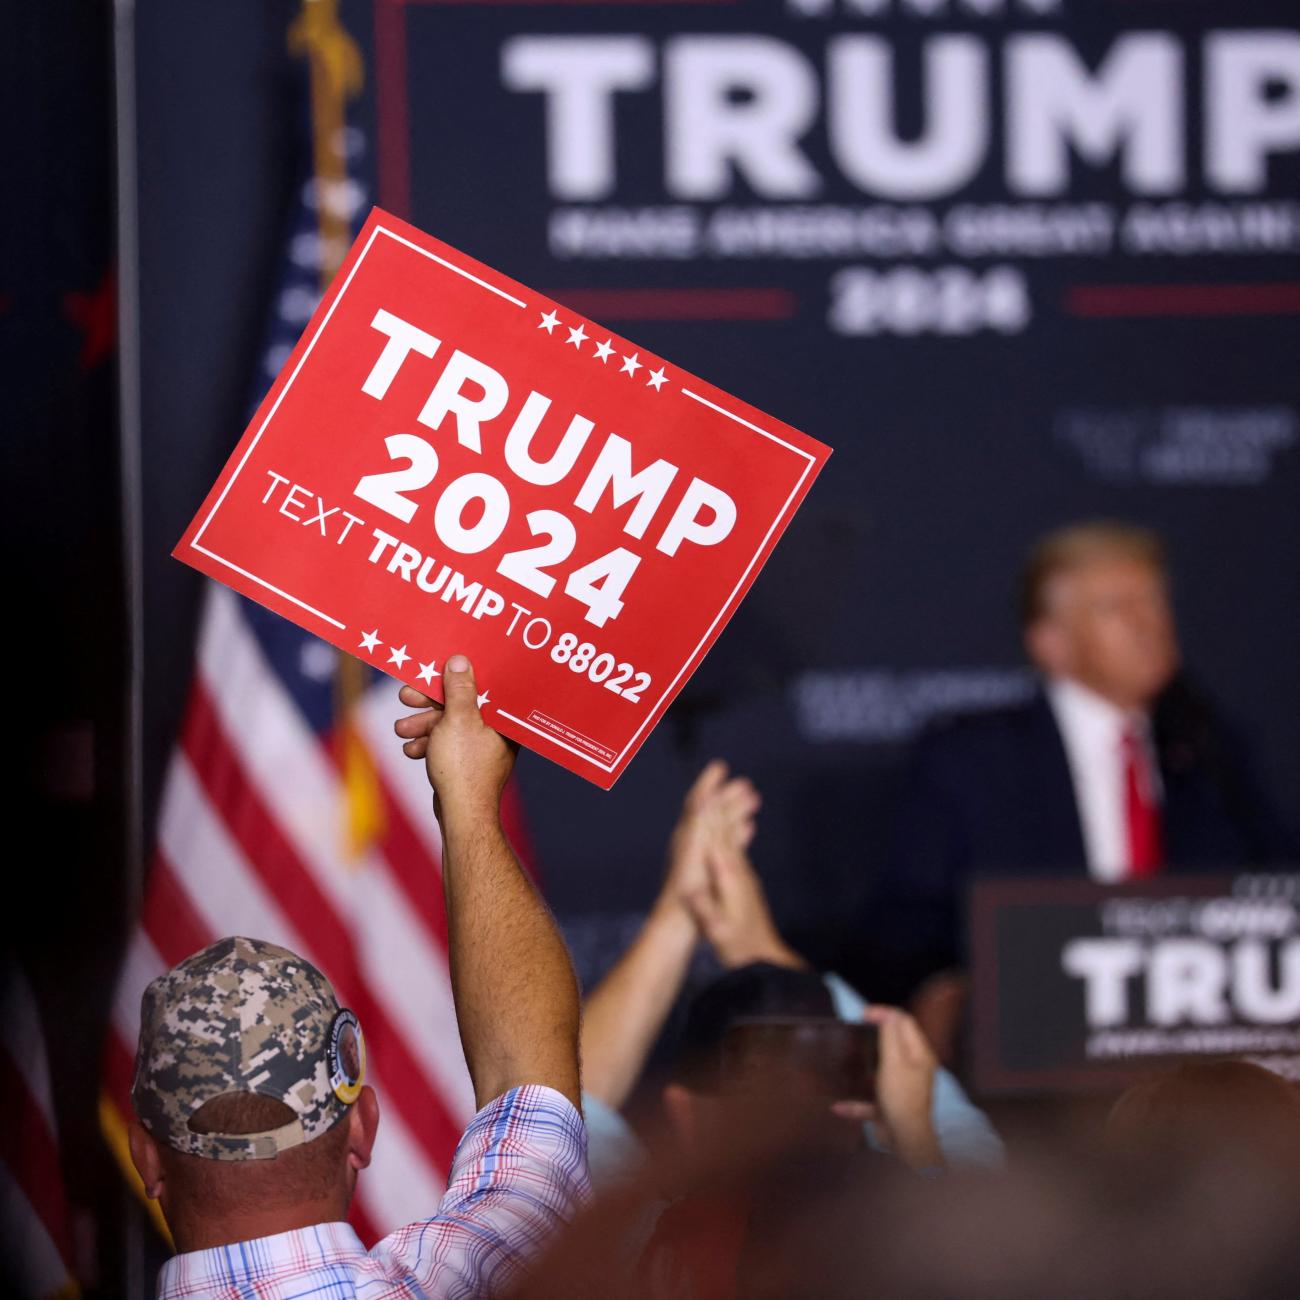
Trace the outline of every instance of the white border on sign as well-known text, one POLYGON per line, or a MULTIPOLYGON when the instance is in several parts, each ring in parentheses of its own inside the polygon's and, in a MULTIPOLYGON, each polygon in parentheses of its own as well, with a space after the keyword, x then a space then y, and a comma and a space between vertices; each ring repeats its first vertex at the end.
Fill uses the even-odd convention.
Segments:
MULTIPOLYGON (((520 308, 527 308, 527 303, 381 225, 376 225, 352 268, 284 386, 190 544, 194 550, 312 614, 341 631, 348 626, 205 547, 198 544, 311 353, 376 239, 380 233, 520 308)), ((734 587, 696 647, 686 657, 681 668, 657 700, 612 764, 607 764, 498 708, 500 715, 581 758, 606 773, 612 773, 635 746, 658 711, 713 634, 741 590, 802 487, 816 460, 814 455, 680 385, 678 390, 686 397, 792 451, 807 462, 797 482, 734 587)))

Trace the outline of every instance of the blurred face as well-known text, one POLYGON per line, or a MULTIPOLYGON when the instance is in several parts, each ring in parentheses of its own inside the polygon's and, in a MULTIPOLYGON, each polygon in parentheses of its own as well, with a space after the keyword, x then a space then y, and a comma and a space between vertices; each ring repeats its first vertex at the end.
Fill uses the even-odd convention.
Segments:
POLYGON ((1124 709, 1145 709, 1170 680, 1179 665, 1180 657, 1165 578, 1157 569, 1137 558, 1118 556, 1091 560, 1054 576, 1046 587, 1044 615, 1025 632, 1030 659, 1048 675, 1070 677, 1124 709))
POLYGON ((804 1071, 788 1070, 748 1080, 719 1094, 699 1093, 675 1083, 667 1085, 663 1093, 664 1109, 679 1146, 698 1159, 729 1162, 771 1157, 780 1152, 797 1151, 807 1153, 856 1150, 862 1143, 861 1120, 840 1118, 831 1108, 838 1099, 826 1091, 821 1081, 804 1071))

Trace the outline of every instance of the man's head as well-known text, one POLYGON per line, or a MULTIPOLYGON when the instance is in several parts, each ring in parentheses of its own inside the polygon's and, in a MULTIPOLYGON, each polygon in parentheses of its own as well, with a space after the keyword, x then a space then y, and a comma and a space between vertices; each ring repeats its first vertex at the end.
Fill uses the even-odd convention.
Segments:
POLYGON ((1300 1088, 1255 1063, 1239 1060, 1189 1061, 1130 1087, 1114 1104, 1106 1123, 1105 1140, 1109 1155, 1158 1184, 1170 1185, 1187 1180, 1190 1168, 1227 1160, 1237 1166, 1237 1175, 1250 1171, 1252 1177, 1277 1177, 1287 1182, 1291 1196, 1300 1185, 1300 1088))
POLYGON ((1049 535, 1035 546, 1021 579, 1021 619, 1026 648, 1034 664, 1048 676, 1073 679, 1124 709, 1146 709, 1174 675, 1180 660, 1160 539, 1153 532, 1124 524, 1101 522, 1070 526, 1049 535))
POLYGON ((841 1098, 825 1093, 823 1072, 807 1059, 779 1061, 766 1054, 727 1057, 728 1032, 739 1026, 778 1019, 838 1023, 829 991, 817 973, 758 961, 729 971, 699 991, 688 1004, 671 1080, 662 1092, 667 1118, 684 1146, 777 1143, 833 1135, 854 1137, 854 1131, 832 1120, 829 1106, 841 1098))
POLYGON ((138 1118, 131 1131, 131 1154, 149 1195, 158 1197, 181 1249, 193 1249, 344 1217, 360 1169, 368 1163, 378 1118, 374 1092, 363 1085, 364 1047, 355 1015, 340 1008, 328 981, 312 965, 287 950, 265 942, 238 937, 220 940, 156 979, 145 992, 132 1098, 138 1118))

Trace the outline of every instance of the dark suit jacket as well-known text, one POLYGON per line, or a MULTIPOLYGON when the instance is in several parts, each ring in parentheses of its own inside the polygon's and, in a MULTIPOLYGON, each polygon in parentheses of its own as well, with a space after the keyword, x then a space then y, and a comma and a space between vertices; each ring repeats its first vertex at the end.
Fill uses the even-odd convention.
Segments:
MULTIPOLYGON (((1087 875, 1086 854, 1064 745, 1046 696, 1039 692, 1023 706, 957 719, 931 732, 918 744, 901 800, 892 855, 876 892, 869 930, 883 964, 892 968, 889 983, 896 995, 933 971, 962 963, 965 897, 971 878, 978 875, 1087 875)), ((1164 788, 1163 825, 1167 871, 1230 871, 1240 867, 1285 863, 1293 858, 1293 847, 1205 702, 1178 682, 1159 701, 1153 713, 1153 732, 1164 788)))

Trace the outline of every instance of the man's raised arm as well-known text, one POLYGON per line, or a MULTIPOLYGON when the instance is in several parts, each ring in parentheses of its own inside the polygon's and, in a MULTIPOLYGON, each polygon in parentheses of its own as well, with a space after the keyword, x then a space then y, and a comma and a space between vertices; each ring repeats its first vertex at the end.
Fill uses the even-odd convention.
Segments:
POLYGON ((519 864, 500 824, 500 798, 514 763, 514 748, 481 720, 473 668, 462 654, 446 660, 443 676, 445 708, 406 685, 400 691, 401 702, 424 711, 399 720, 395 728, 409 757, 424 759, 443 836, 443 878, 447 913, 451 978, 460 1035, 479 1107, 518 1084, 549 1085, 580 1106, 578 1053, 579 993, 569 956, 549 910, 519 864))

